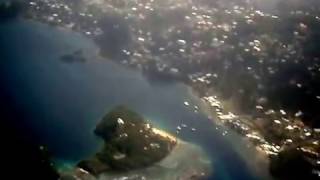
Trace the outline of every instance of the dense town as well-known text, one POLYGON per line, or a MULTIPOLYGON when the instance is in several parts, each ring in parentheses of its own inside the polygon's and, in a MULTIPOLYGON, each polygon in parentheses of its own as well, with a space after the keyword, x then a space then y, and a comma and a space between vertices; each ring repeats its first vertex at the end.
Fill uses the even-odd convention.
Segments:
MULTIPOLYGON (((316 45, 320 37, 318 30, 320 26, 320 5, 317 1, 306 3, 293 1, 289 3, 280 1, 271 8, 264 7, 258 0, 244 1, 215 1, 203 0, 199 1, 169 0, 164 1, 144 0, 96 0, 92 1, 86 0, 79 4, 72 1, 54 0, 36 0, 27 2, 28 9, 24 16, 30 19, 43 22, 75 31, 93 39, 100 49, 100 55, 121 64, 141 70, 149 79, 156 78, 162 80, 169 80, 180 81, 190 86, 208 107, 208 117, 216 122, 227 126, 234 130, 250 141, 260 151, 272 158, 284 151, 294 149, 302 153, 304 158, 312 165, 312 174, 320 178, 320 134, 319 115, 317 108, 320 104, 320 55, 316 45)), ((187 100, 184 105, 193 107, 187 100)), ((197 112, 199 107, 195 106, 193 110, 197 112)), ((227 131, 222 133, 227 136, 227 131)))

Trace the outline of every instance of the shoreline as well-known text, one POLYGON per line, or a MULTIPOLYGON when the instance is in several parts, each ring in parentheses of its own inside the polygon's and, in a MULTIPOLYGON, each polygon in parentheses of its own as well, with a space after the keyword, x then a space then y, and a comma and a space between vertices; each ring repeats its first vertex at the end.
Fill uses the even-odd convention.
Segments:
MULTIPOLYGON (((192 83, 188 78, 184 77, 181 79, 175 79, 177 83, 183 83, 189 88, 193 89, 195 95, 201 104, 200 111, 204 111, 204 114, 208 116, 212 123, 228 128, 235 132, 244 140, 243 144, 247 144, 254 147, 258 154, 264 155, 267 159, 271 156, 277 156, 288 144, 293 143, 290 145, 299 144, 301 139, 296 138, 294 133, 287 130, 289 128, 296 131, 295 124, 289 115, 287 116, 285 111, 281 109, 275 109, 276 113, 275 117, 269 117, 260 116, 263 121, 254 121, 257 120, 254 113, 242 114, 237 107, 239 104, 236 98, 224 99, 220 99, 215 96, 217 93, 212 90, 212 87, 204 86, 200 89, 197 83, 192 83), (270 135, 266 133, 280 131, 284 134, 284 136, 276 138, 280 134, 276 133, 270 135), (213 108, 211 102, 205 102, 209 100, 214 100, 215 104, 213 108), (211 95, 211 99, 207 99, 203 100, 203 97, 211 95), (276 117, 279 113, 284 115, 281 117, 276 117), (270 126, 266 126, 266 124, 270 124, 270 126), (205 96, 200 94, 205 93, 205 96)), ((129 64, 125 64, 117 58, 108 58, 100 49, 104 49, 95 41, 95 37, 87 35, 92 33, 90 24, 83 26, 80 24, 78 27, 88 30, 89 34, 85 31, 70 28, 63 26, 64 22, 64 17, 70 17, 66 14, 58 12, 57 16, 61 14, 61 18, 56 25, 48 23, 40 16, 40 21, 34 21, 51 26, 57 27, 58 30, 76 33, 85 38, 87 38, 95 44, 97 48, 97 56, 119 65, 132 70, 140 72, 142 77, 148 78, 148 74, 144 74, 144 61, 139 62, 139 60, 143 60, 150 55, 155 55, 146 53, 138 54, 138 62, 129 60, 129 64)), ((320 142, 315 138, 307 138, 311 136, 317 137, 314 130, 310 129, 306 126, 302 125, 297 128, 303 136, 302 139, 306 138, 306 141, 311 144, 320 142)), ((260 109, 256 108, 259 113, 264 113, 268 110, 258 104, 260 109)), ((137 42, 144 41, 150 35, 142 36, 137 42)), ((209 84, 203 77, 194 77, 202 80, 201 82, 209 84)), ((225 131, 221 134, 224 136, 229 133, 225 131)), ((173 72, 180 70, 178 69, 172 68, 173 72)), ((148 48, 147 44, 140 47, 148 48)), ((254 104, 251 110, 255 110, 254 104)), ((183 48, 181 52, 186 52, 183 48)), ((184 76, 188 74, 178 74, 184 76)), ((26 17, 25 19, 34 19, 26 17)), ((136 7, 134 11, 137 11, 136 7)))
POLYGON ((198 178, 202 179, 211 176, 213 170, 211 162, 207 161, 207 156, 205 152, 201 148, 201 147, 191 143, 186 142, 180 139, 176 139, 177 143, 169 154, 165 158, 158 162, 148 167, 144 168, 121 173, 117 172, 106 172, 99 175, 95 177, 86 171, 81 168, 74 166, 66 164, 67 168, 59 170, 59 174, 62 176, 62 180, 67 179, 71 177, 81 180, 95 180, 127 178, 130 179, 140 178, 155 179, 170 180, 178 178, 187 179, 198 178))
MULTIPOLYGON (((269 155, 258 146, 254 142, 244 135, 239 133, 229 125, 220 120, 218 114, 213 110, 211 105, 203 99, 197 91, 190 85, 186 84, 188 88, 188 92, 191 97, 196 100, 199 106, 199 113, 203 113, 213 124, 217 126, 216 128, 220 129, 224 129, 222 134, 225 138, 233 147, 235 151, 244 161, 247 165, 257 173, 257 174, 262 176, 258 178, 267 179, 272 179, 271 174, 270 176, 269 169, 270 159, 269 155), (247 147, 244 148, 240 147, 233 142, 232 141, 233 136, 237 136, 243 141, 239 143, 246 145, 247 147), (252 158, 248 160, 246 156, 248 152, 252 154, 252 158), (228 136, 232 136, 229 139, 228 136)), ((223 101, 219 101, 222 103, 223 105, 223 101)), ((235 142, 238 143, 240 142, 235 142)))
MULTIPOLYGON (((92 42, 92 43, 97 49, 94 55, 97 57, 97 60, 105 60, 114 64, 120 67, 133 71, 140 73, 142 77, 147 79, 148 75, 143 72, 143 70, 131 65, 122 63, 116 59, 112 59, 104 56, 103 53, 101 53, 99 45, 97 44, 93 38, 87 36, 83 33, 78 31, 74 31, 74 30, 67 27, 56 25, 48 24, 44 22, 31 19, 24 19, 24 18, 21 20, 25 20, 34 23, 39 23, 43 25, 50 26, 57 28, 58 31, 61 31, 65 33, 74 33, 77 35, 87 39, 92 42)), ((180 84, 184 84, 187 89, 187 93, 192 96, 192 98, 198 102, 202 106, 198 108, 201 112, 202 110, 205 115, 208 115, 208 118, 214 123, 219 126, 223 126, 228 128, 233 131, 233 129, 228 126, 221 121, 218 120, 218 117, 211 108, 209 104, 204 101, 203 100, 200 95, 194 87, 192 87, 192 84, 187 82, 184 80, 175 79, 174 82, 180 84)), ((239 134, 244 141, 250 142, 250 146, 254 144, 246 138, 240 134, 239 134)), ((266 155, 263 151, 256 148, 256 153, 266 155)), ((176 141, 177 145, 182 142, 178 140, 176 140, 176 141)), ((269 159, 265 158, 266 162, 269 159)), ((171 136, 173 135, 165 134, 171 136)))

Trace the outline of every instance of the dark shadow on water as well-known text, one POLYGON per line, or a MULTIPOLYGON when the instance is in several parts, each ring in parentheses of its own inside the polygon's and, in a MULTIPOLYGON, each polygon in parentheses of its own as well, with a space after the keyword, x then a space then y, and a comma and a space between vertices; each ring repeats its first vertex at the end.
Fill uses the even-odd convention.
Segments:
POLYGON ((13 19, 17 18, 22 14, 23 10, 25 7, 23 2, 21 1, 16 1, 18 0, 12 1, 7 0, 5 1, 0 1, 0 23, 5 23, 13 19))
POLYGON ((62 62, 67 63, 71 63, 69 64, 76 63, 83 63, 87 62, 87 59, 83 51, 84 50, 78 49, 80 50, 77 50, 70 54, 66 54, 61 56, 60 59, 62 62))
MULTIPOLYGON (((3 165, 1 168, 1 176, 7 179, 38 179, 55 180, 59 178, 58 174, 50 161, 50 155, 47 149, 36 142, 34 136, 31 129, 28 125, 26 119, 24 119, 24 115, 23 111, 19 110, 15 104, 13 104, 11 99, 5 88, 1 88, 0 93, 0 115, 1 119, 0 123, 1 141, 1 155, 2 153, 1 164, 3 165)), ((4 83, 1 78, 0 80, 1 84, 4 83)))

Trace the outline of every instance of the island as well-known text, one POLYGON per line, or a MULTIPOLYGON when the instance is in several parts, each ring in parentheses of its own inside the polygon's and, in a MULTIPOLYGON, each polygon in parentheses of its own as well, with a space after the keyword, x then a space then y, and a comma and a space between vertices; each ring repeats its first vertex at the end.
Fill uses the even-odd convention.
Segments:
POLYGON ((146 167, 151 165, 167 156, 177 143, 176 138, 168 134, 153 127, 143 119, 143 117, 124 106, 118 106, 106 115, 96 127, 95 132, 96 135, 104 140, 104 146, 100 152, 99 152, 93 157, 87 160, 81 161, 78 166, 91 173, 96 175, 109 170, 118 171, 128 171, 134 169, 146 167))
MULTIPOLYGON (((301 147, 317 155, 307 159, 316 165, 320 156, 320 151, 315 151, 308 146, 316 146, 320 148, 320 118, 318 108, 320 104, 319 86, 320 74, 319 66, 320 54, 318 50, 318 43, 320 38, 319 5, 318 1, 287 1, 281 0, 274 3, 269 7, 250 1, 241 1, 237 0, 223 1, 137 1, 114 0, 94 1, 55 0, 51 1, 34 0, 26 2, 28 7, 22 17, 68 29, 82 34, 95 42, 104 58, 136 69, 143 72, 148 77, 162 79, 176 79, 185 84, 189 85, 204 102, 208 117, 216 124, 225 125, 238 132, 258 150, 270 160, 289 146, 298 144, 302 141, 309 142, 301 147)), ((320 167, 311 172, 318 177, 320 173, 320 167)), ((229 132, 223 131, 222 136, 228 136, 229 132)), ((6 4, 3 9, 8 9, 6 4)))
POLYGON ((70 173, 62 172, 62 179, 71 179, 75 178, 85 180, 98 179, 102 176, 107 179, 121 178, 122 177, 156 179, 175 179, 179 178, 188 179, 202 179, 208 176, 212 165, 200 147, 183 141, 168 133, 152 126, 152 124, 137 113, 124 106, 118 106, 105 115, 97 125, 94 131, 95 135, 103 139, 104 142, 102 148, 92 156, 79 162, 74 170, 70 173))

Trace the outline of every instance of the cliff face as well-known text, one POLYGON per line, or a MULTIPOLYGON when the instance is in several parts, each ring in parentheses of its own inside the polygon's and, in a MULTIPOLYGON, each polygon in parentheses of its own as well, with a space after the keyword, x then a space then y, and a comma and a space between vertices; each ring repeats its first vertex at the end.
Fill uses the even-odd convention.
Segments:
POLYGON ((109 170, 116 171, 127 171, 140 168, 147 167, 161 160, 168 155, 176 144, 176 140, 165 133, 154 128, 148 123, 138 114, 123 106, 118 106, 106 115, 96 127, 95 134, 104 140, 104 147, 93 157, 87 160, 81 161, 78 166, 96 175, 109 170))

